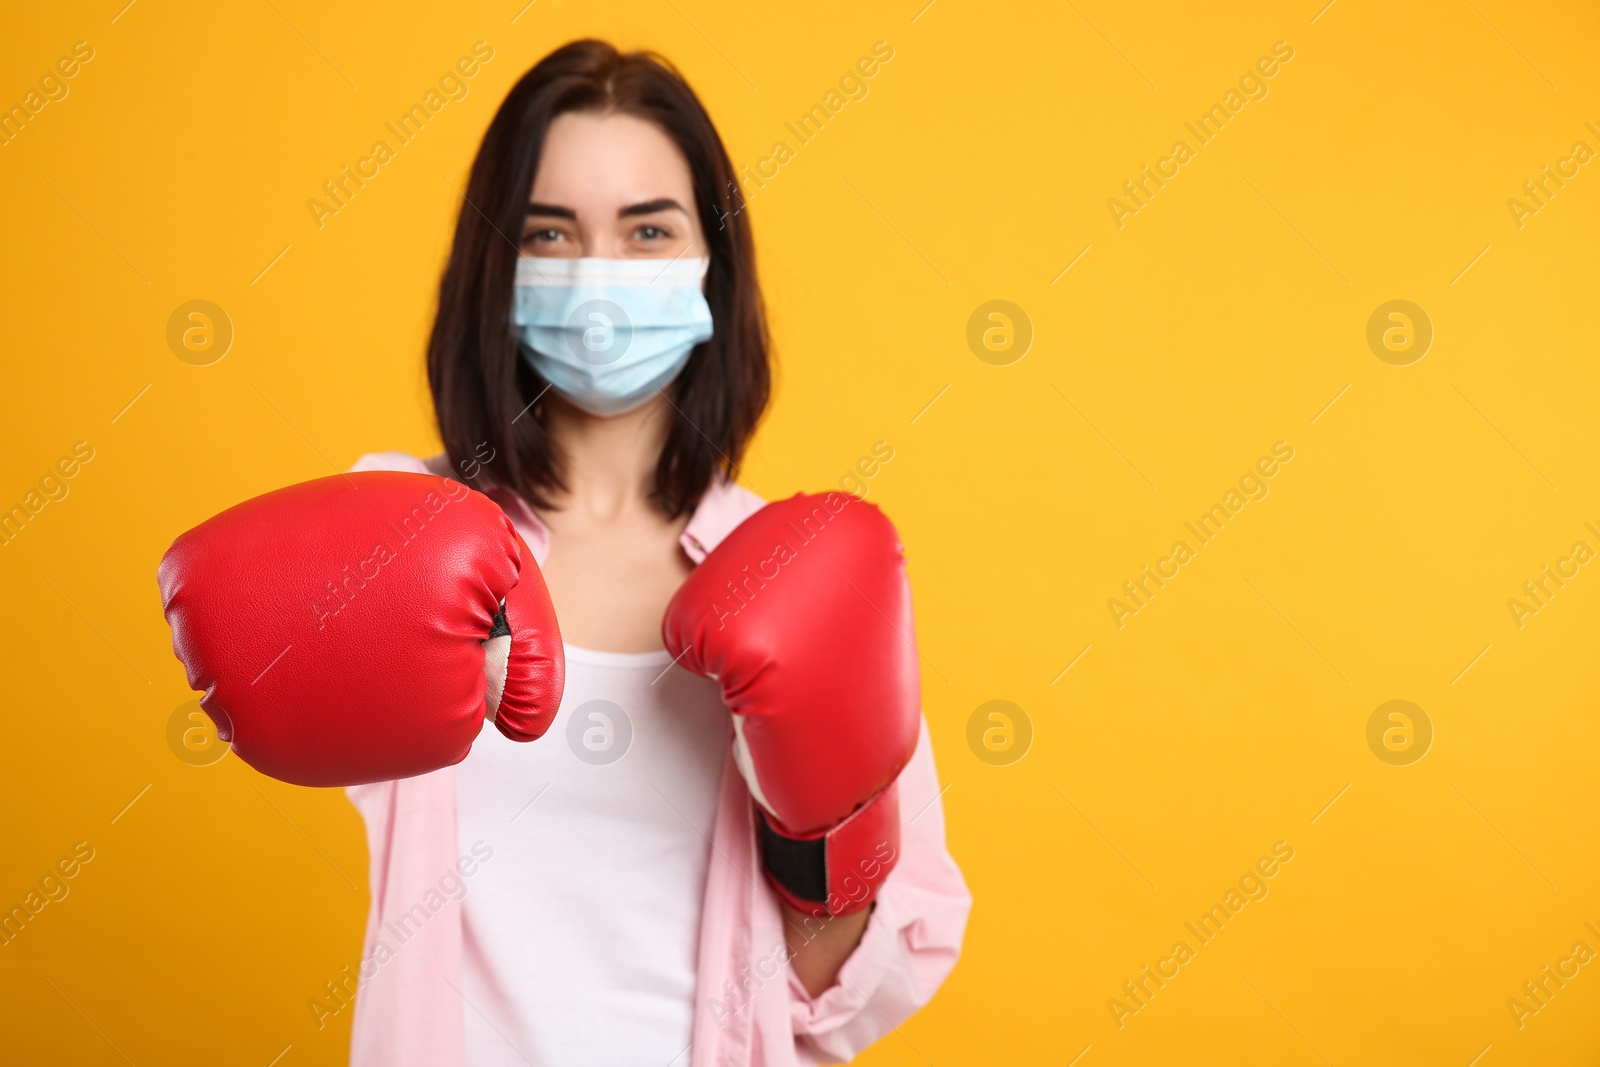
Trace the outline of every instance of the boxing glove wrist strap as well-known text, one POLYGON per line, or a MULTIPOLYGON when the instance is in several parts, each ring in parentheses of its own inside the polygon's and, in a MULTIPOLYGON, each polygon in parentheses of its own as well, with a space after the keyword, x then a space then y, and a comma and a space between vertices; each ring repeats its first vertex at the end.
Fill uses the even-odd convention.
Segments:
POLYGON ((814 917, 847 915, 867 907, 898 858, 899 845, 899 812, 897 783, 893 782, 842 822, 822 833, 794 836, 775 823, 771 816, 757 806, 759 836, 765 872, 775 891, 790 907, 814 917))

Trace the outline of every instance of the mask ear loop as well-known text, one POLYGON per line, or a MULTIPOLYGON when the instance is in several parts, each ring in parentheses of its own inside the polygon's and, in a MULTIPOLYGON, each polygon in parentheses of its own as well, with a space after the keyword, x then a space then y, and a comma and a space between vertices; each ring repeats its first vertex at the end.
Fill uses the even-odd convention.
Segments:
MULTIPOLYGON (((542 423, 545 415, 545 406, 542 397, 552 388, 547 382, 534 401, 524 412, 531 413, 535 421, 542 423)), ((519 358, 525 360, 530 349, 514 332, 513 335, 516 339, 519 358)), ((513 424, 518 420, 514 417, 513 424)))

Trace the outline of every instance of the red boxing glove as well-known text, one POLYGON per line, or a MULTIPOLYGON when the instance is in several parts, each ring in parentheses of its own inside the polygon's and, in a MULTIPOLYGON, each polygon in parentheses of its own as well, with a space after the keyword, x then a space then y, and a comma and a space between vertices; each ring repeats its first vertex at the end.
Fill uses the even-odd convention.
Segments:
POLYGON ((157 575, 176 654, 222 737, 253 768, 286 782, 311 786, 347 786, 414 776, 460 762, 488 716, 506 737, 525 742, 543 735, 559 706, 564 680, 563 646, 548 593, 531 553, 500 508, 483 495, 445 477, 397 472, 365 472, 329 477, 285 488, 239 504, 180 536, 164 556, 157 575))
POLYGON ((843 493, 803 495, 768 505, 732 531, 686 580, 667 608, 663 624, 664 645, 687 670, 717 679, 734 717, 736 761, 758 805, 764 868, 777 893, 791 906, 813 916, 850 914, 868 906, 899 855, 899 814, 895 779, 914 751, 920 728, 919 676, 909 590, 900 541, 891 523, 875 506, 843 493))

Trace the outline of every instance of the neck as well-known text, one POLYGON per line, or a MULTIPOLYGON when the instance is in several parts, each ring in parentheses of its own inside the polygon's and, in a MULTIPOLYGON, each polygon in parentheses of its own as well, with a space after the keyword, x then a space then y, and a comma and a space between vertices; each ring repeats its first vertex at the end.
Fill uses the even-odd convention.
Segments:
POLYGON ((672 405, 660 394, 628 413, 605 417, 592 416, 553 394, 547 426, 561 458, 566 490, 551 501, 558 510, 578 510, 595 519, 607 519, 642 509, 655 509, 650 499, 657 464, 671 424, 672 405))

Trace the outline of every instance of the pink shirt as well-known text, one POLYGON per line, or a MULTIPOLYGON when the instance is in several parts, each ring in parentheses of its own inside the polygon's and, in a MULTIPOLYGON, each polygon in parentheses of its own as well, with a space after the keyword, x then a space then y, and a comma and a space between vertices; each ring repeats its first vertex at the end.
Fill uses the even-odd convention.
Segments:
MULTIPOLYGON (((779 904, 761 874, 750 795, 729 754, 723 769, 701 918, 690 1067, 795 1067, 848 1060, 928 1002, 957 960, 972 898, 945 844, 940 791, 925 720, 916 750, 900 777, 901 851, 897 866, 882 886, 862 939, 830 989, 810 997, 790 970, 779 904)), ((349 788, 346 792, 365 820, 369 846, 371 900, 352 1035, 351 1067, 465 1067, 461 900, 484 859, 457 835, 455 767, 412 778, 349 788)), ((743 488, 719 479, 703 495, 681 539, 684 550, 696 564, 764 501, 743 488)), ((500 504, 541 564, 549 551, 548 529, 520 497, 499 487, 470 483, 500 504)), ((452 474, 446 455, 425 461, 393 452, 364 455, 352 469, 452 474)))

